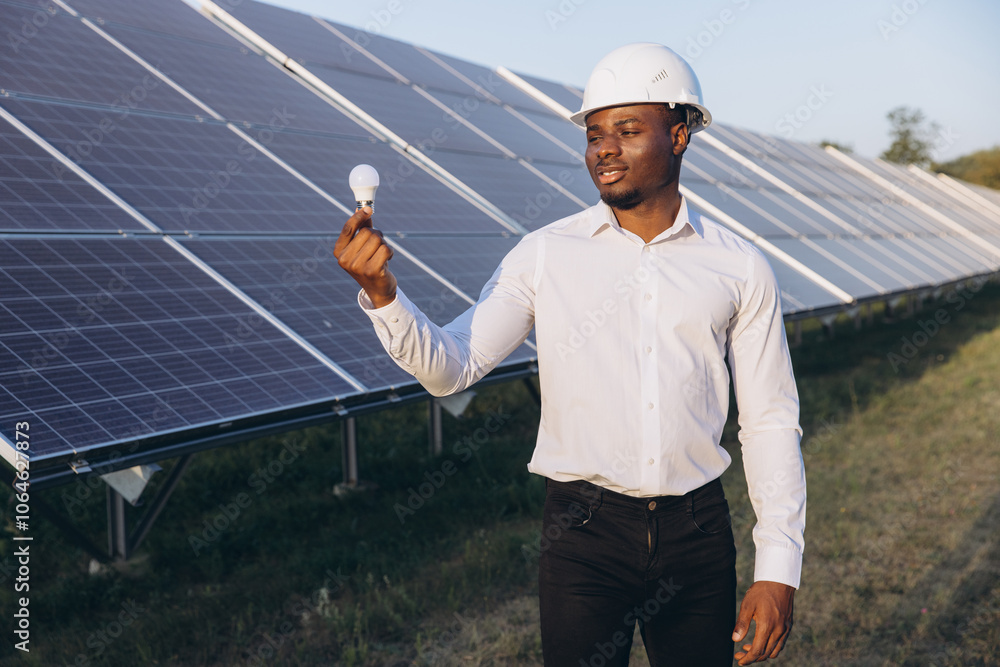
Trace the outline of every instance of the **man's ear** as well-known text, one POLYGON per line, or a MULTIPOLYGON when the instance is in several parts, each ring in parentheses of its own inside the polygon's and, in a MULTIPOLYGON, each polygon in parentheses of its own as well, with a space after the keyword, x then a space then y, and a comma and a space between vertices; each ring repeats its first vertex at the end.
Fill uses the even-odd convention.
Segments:
POLYGON ((674 155, 682 155, 685 151, 688 145, 690 137, 688 124, 684 123, 679 123, 671 129, 671 135, 673 146, 673 151, 674 155))

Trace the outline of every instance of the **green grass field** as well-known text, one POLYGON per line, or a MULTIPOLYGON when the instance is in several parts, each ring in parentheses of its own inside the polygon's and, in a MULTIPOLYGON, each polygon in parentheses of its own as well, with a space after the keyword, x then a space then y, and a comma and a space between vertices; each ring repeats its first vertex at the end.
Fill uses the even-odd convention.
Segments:
MULTIPOLYGON (((376 489, 342 498, 332 492, 341 474, 339 428, 332 425, 198 454, 138 555, 126 565, 91 569, 90 559, 39 516, 34 517, 31 595, 32 653, 14 651, 12 634, 0 644, 0 662, 23 665, 541 665, 535 585, 538 564, 523 549, 537 539, 544 491, 542 480, 526 473, 539 413, 522 383, 483 388, 461 421, 445 415, 446 451, 440 459, 427 455, 425 404, 359 418, 360 470, 376 489)), ((801 399, 809 499, 803 584, 796 598, 796 624, 780 665, 1000 665, 1000 305, 1000 288, 990 283, 980 291, 948 295, 908 317, 856 331, 845 318, 830 341, 819 328, 806 328, 803 345, 793 352, 801 399)), ((724 477, 738 538, 740 593, 752 582, 752 516, 732 419, 723 439, 735 461, 724 477)), ((78 483, 37 493, 103 545, 106 521, 104 490, 78 483)), ((13 564, 13 503, 3 503, 0 573, 13 564)), ((1 573, 0 600, 8 629, 14 601, 12 576, 1 573)), ((159 473, 145 495, 150 498, 167 473, 159 473)), ((648 664, 637 644, 633 665, 648 664)))

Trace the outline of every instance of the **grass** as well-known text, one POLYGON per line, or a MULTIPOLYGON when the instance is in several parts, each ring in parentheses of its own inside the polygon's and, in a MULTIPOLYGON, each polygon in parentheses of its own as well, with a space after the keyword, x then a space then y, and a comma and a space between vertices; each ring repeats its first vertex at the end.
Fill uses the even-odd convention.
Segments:
MULTIPOLYGON (((2 664, 51 665, 541 665, 534 563, 521 549, 537 538, 544 485, 525 471, 539 414, 521 383, 483 388, 462 420, 446 419, 446 449, 439 459, 426 453, 426 406, 417 405, 359 419, 360 471, 375 490, 339 498, 332 489, 341 478, 339 428, 321 427, 198 455, 139 553, 130 563, 91 573, 89 558, 40 517, 35 517, 31 584, 32 652, 18 656, 8 641, 0 645, 2 664)), ((989 284, 979 292, 927 305, 911 317, 856 331, 850 321, 837 322, 833 341, 821 328, 805 326, 803 345, 793 351, 802 405, 809 502, 803 584, 796 597, 796 626, 779 663, 797 665, 995 665, 1000 654, 1000 393, 1000 289, 989 284), (916 333, 942 308, 950 319, 925 341, 916 333), (907 341, 919 343, 913 356, 902 355, 907 341)), ((740 594, 752 578, 751 513, 732 419, 722 440, 735 459, 724 478, 737 533, 740 594)), ((75 484, 38 493, 101 543, 105 528, 103 489, 88 493, 75 484)), ((10 577, 0 587, 2 610, 14 609, 10 577)), ((11 540, 1 539, 0 565, 13 563, 11 540)), ((13 505, 4 503, 3 527, 11 532, 13 505)), ((648 664, 637 639, 632 665, 648 664)))

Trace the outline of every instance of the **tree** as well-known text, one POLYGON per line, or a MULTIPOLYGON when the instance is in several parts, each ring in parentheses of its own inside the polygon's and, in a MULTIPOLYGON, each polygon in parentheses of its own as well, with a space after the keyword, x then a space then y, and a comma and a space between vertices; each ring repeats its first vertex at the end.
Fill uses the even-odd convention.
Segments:
POLYGON ((843 144, 833 141, 827 140, 823 140, 819 142, 819 146, 822 148, 829 146, 834 148, 843 153, 848 154, 853 153, 853 147, 848 144, 843 144))
POLYGON ((981 150, 962 156, 945 163, 932 163, 931 168, 936 171, 970 182, 975 183, 996 189, 1000 189, 1000 146, 994 146, 993 148, 981 150))
POLYGON ((925 126, 925 116, 921 110, 900 106, 890 111, 887 116, 892 127, 890 132, 892 142, 888 149, 881 154, 881 158, 888 161, 903 164, 915 164, 922 167, 928 166, 932 159, 931 153, 934 146, 934 138, 940 131, 936 123, 925 126))

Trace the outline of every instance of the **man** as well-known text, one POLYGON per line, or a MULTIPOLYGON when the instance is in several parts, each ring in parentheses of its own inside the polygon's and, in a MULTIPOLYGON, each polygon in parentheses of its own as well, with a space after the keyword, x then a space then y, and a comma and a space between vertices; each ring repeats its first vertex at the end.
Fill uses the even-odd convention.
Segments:
POLYGON ((794 590, 799 586, 805 510, 805 479, 799 447, 798 400, 785 338, 777 285, 766 259, 752 244, 689 209, 677 190, 681 161, 691 135, 712 121, 693 70, 669 48, 653 44, 633 44, 613 51, 598 64, 588 82, 581 111, 572 118, 587 130, 586 164, 603 200, 588 210, 553 223, 524 237, 502 262, 475 305, 443 329, 433 324, 407 300, 386 264, 393 253, 371 226, 369 209, 348 220, 335 248, 338 261, 363 287, 358 297, 389 354, 436 396, 461 391, 490 371, 535 328, 543 402, 537 444, 528 469, 547 478, 539 584, 543 654, 548 666, 626 665, 636 622, 653 665, 730 665, 734 641, 745 639, 752 619, 756 624, 754 639, 734 655, 742 666, 778 656, 791 629, 794 590), (728 409, 730 369, 740 414, 740 437, 751 500, 757 515, 755 580, 735 617, 735 549, 727 504, 719 478, 732 459, 719 444, 728 409))

